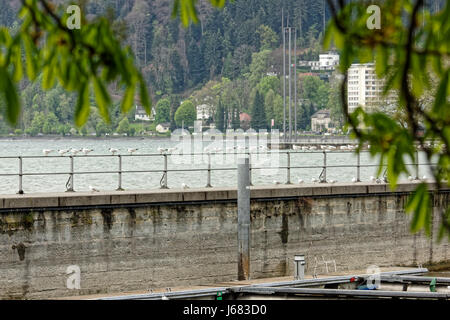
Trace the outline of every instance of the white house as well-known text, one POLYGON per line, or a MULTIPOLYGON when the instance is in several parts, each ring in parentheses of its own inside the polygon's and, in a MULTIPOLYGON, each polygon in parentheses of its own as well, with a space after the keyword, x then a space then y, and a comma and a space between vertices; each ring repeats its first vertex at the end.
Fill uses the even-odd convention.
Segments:
POLYGON ((317 61, 299 61, 299 66, 307 66, 311 68, 311 70, 335 70, 335 68, 339 63, 339 55, 336 53, 332 52, 328 52, 328 53, 319 54, 319 60, 317 61))
POLYGON ((311 118, 311 130, 315 132, 324 131, 328 131, 331 120, 330 115, 330 111, 325 109, 324 109, 317 111, 311 118))
POLYGON ((201 104, 203 105, 199 105, 196 107, 197 115, 197 120, 207 120, 212 117, 213 112, 212 110, 212 106, 207 104, 201 104))
POLYGON ((151 115, 149 116, 144 109, 140 106, 136 105, 135 118, 135 120, 148 121, 154 121, 156 113, 155 108, 152 108, 151 111, 151 115))
POLYGON ((161 123, 156 126, 156 128, 155 128, 158 133, 165 133, 169 131, 170 129, 170 123, 161 123))

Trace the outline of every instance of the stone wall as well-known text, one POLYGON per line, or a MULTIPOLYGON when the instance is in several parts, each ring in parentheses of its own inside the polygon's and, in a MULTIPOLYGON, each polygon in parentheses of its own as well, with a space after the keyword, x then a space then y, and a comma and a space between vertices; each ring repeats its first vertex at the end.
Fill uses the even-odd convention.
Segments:
MULTIPOLYGON (((161 190, 149 192, 122 192, 0 196, 0 299, 30 299, 137 290, 185 285, 209 284, 237 279, 237 224, 236 189, 161 190), (66 268, 71 265, 78 265, 81 271, 81 290, 68 290, 66 268)), ((308 274, 314 271, 315 260, 335 260, 339 271, 365 268, 372 264, 380 266, 409 265, 450 260, 449 244, 445 240, 439 244, 421 235, 412 235, 409 231, 409 218, 403 210, 408 193, 415 185, 400 185, 395 194, 385 185, 358 184, 354 185, 328 185, 252 187, 251 218, 251 278, 293 275, 293 254, 302 253, 306 255, 308 274)), ((434 236, 439 222, 439 210, 449 205, 449 192, 434 195, 434 236)), ((317 267, 316 272, 323 273, 324 267, 317 267)))

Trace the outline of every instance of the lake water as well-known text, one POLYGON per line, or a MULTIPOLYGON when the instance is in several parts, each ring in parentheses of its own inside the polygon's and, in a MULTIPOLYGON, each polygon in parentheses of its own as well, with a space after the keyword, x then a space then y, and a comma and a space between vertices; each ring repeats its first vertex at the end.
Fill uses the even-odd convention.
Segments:
MULTIPOLYGON (((86 139, 76 138, 34 138, 32 139, 4 139, 0 141, 0 194, 12 194, 18 191, 18 176, 1 176, 3 174, 17 174, 19 166, 18 156, 43 156, 43 149, 51 149, 55 150, 72 148, 76 149, 89 148, 95 150, 88 155, 102 155, 106 157, 87 157, 80 155, 74 157, 74 171, 86 173, 74 175, 74 191, 89 191, 89 185, 103 191, 116 189, 118 185, 118 173, 97 174, 85 172, 106 171, 118 171, 118 157, 112 157, 109 148, 118 148, 121 155, 127 155, 127 148, 139 148, 135 155, 150 154, 159 154, 158 148, 181 148, 179 142, 168 139, 133 138, 86 139), (6 159, 1 157, 16 157, 6 159)), ((23 159, 23 173, 66 173, 59 175, 23 176, 23 188, 25 193, 65 191, 71 159, 67 156, 62 157, 53 151, 48 157, 23 159)), ((189 157, 174 156, 168 157, 168 169, 177 171, 168 173, 168 188, 180 188, 183 183, 192 188, 207 186, 207 171, 182 172, 181 170, 208 169, 208 155, 203 156, 189 157)), ((269 152, 258 149, 258 153, 253 149, 251 161, 254 167, 274 167, 270 170, 252 169, 252 185, 267 185, 286 182, 286 173, 287 155, 277 151, 269 152)), ((233 169, 213 171, 211 175, 211 183, 213 187, 228 186, 232 187, 237 185, 235 151, 231 151, 226 155, 211 154, 212 169, 233 169)), ((122 186, 125 190, 154 189, 159 188, 163 172, 153 172, 149 173, 123 173, 122 178, 122 186)), ((122 171, 139 171, 164 170, 164 156, 154 156, 122 157, 122 171)), ((323 162, 323 153, 291 152, 291 166, 321 166, 323 162)), ((327 164, 331 166, 356 165, 357 161, 356 154, 349 152, 327 152, 327 164)), ((322 168, 291 168, 291 183, 298 183, 299 178, 310 184, 312 178, 319 178, 322 168)), ((327 179, 339 182, 350 182, 356 175, 356 168, 327 168, 327 179)), ((361 181, 367 181, 376 174, 376 167, 361 168, 361 181)), ((371 159, 369 153, 361 153, 361 164, 377 164, 376 159, 371 159)), ((425 167, 420 167, 419 176, 430 176, 425 167)), ((209 142, 203 142, 200 152, 209 142)), ((224 144, 222 149, 226 151, 228 145, 224 144)), ((411 174, 414 175, 414 169, 411 165, 411 174)), ((421 162, 425 158, 421 155, 421 162)))

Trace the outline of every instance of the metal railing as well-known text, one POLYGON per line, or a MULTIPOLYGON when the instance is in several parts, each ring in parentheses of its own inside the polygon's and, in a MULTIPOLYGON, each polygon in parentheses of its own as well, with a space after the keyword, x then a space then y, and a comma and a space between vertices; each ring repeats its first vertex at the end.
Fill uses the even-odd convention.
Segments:
MULTIPOLYGON (((23 178, 26 176, 48 176, 67 175, 68 179, 66 183, 66 192, 75 192, 75 176, 79 175, 96 174, 117 174, 117 191, 123 191, 122 178, 124 174, 149 173, 162 173, 160 184, 160 188, 164 189, 168 189, 168 177, 170 173, 181 172, 206 172, 206 182, 205 187, 209 188, 213 186, 211 177, 213 171, 235 171, 237 167, 222 167, 213 168, 211 158, 212 155, 228 155, 231 153, 220 152, 215 153, 190 153, 172 154, 168 153, 156 154, 145 154, 91 155, 49 156, 8 156, 0 157, 0 162, 5 159, 18 159, 18 169, 17 173, 4 173, 0 172, 0 177, 18 177, 18 194, 24 194, 24 189, 23 178), (23 159, 44 159, 65 159, 69 158, 69 170, 62 172, 24 172, 23 159), (112 158, 118 158, 117 166, 117 170, 103 171, 74 171, 74 165, 75 159, 80 158, 112 158), (138 158, 141 157, 163 157, 163 166, 161 169, 149 170, 123 170, 123 165, 122 160, 126 157, 138 158), (206 168, 181 169, 169 169, 168 163, 170 156, 207 156, 207 164, 206 168)), ((286 170, 286 180, 285 184, 292 184, 291 177, 291 170, 296 169, 322 169, 317 181, 320 183, 327 183, 327 171, 333 168, 354 168, 356 175, 356 182, 361 182, 361 168, 379 167, 379 164, 361 164, 361 153, 369 151, 360 151, 360 153, 354 153, 354 151, 323 151, 270 151, 255 153, 247 152, 234 152, 233 155, 249 157, 250 161, 250 185, 252 185, 252 171, 257 170, 262 170, 277 169, 286 170), (263 153, 271 154, 275 153, 286 156, 286 165, 274 167, 262 167, 252 166, 251 160, 252 156, 264 154, 263 153), (294 154, 322 154, 322 165, 292 165, 291 156, 294 154), (356 164, 333 165, 327 164, 327 154, 346 153, 356 155, 356 164)), ((416 151, 416 162, 406 164, 406 166, 414 166, 415 170, 415 180, 419 180, 419 166, 428 165, 419 161, 418 153, 416 151)), ((386 170, 384 176, 384 182, 388 181, 385 176, 386 170)))

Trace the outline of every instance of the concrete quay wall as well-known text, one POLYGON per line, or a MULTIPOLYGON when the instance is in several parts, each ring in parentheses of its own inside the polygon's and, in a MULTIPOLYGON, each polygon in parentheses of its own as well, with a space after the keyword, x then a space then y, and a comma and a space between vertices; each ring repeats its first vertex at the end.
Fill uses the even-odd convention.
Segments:
MULTIPOLYGON (((208 188, 204 189, 105 192, 93 193, 67 193, 0 196, 0 299, 30 299, 118 292, 184 285, 198 285, 237 279, 237 217, 236 188, 208 188), (80 267, 80 289, 67 289, 67 281, 72 275, 66 274, 68 266, 80 267)), ((306 273, 325 273, 323 261, 335 260, 338 271, 364 269, 370 265, 386 266, 418 264, 450 260, 449 243, 445 240, 439 243, 421 234, 412 235, 409 231, 410 216, 405 214, 404 207, 409 193, 415 188, 415 184, 401 184, 392 192, 386 184, 350 184, 281 185, 251 188, 251 237, 250 270, 251 278, 293 275, 293 255, 303 253, 307 259, 306 273)), ((438 212, 449 205, 449 190, 433 193, 433 227, 435 239, 440 217, 438 212)), ((334 270, 334 265, 328 264, 329 268, 334 270)))

